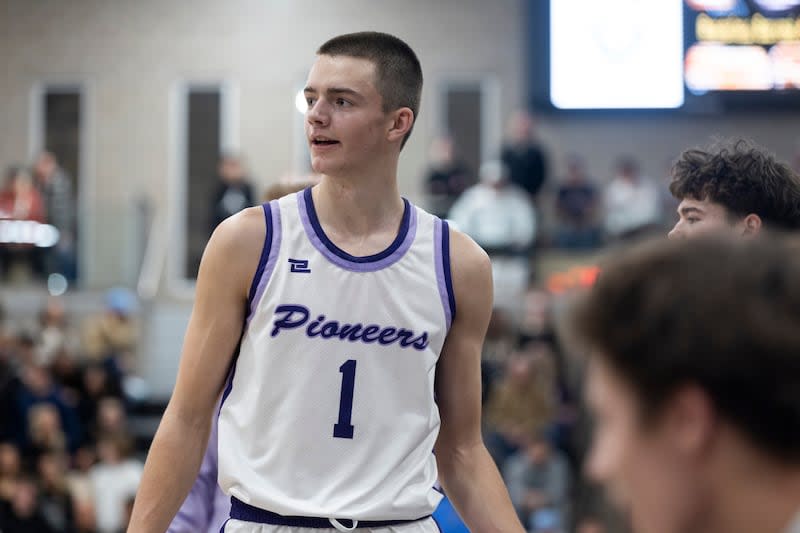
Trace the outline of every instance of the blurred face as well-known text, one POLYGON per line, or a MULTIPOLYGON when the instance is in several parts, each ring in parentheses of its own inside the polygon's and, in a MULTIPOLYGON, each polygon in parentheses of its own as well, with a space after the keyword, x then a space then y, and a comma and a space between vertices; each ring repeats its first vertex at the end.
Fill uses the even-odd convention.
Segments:
POLYGON ((101 401, 98 410, 98 424, 101 429, 109 432, 122 431, 125 426, 125 414, 122 405, 118 400, 112 399, 106 399, 101 401))
POLYGON ((639 409, 633 392, 625 382, 599 358, 593 357, 590 363, 587 379, 587 400, 595 421, 593 440, 587 467, 589 476, 606 486, 612 498, 628 512, 636 533, 688 533, 696 530, 694 524, 703 508, 700 478, 695 465, 687 459, 676 443, 677 439, 670 425, 658 419, 646 427, 642 426, 639 409))
POLYGON ((42 480, 51 485, 56 485, 62 479, 64 472, 63 461, 55 455, 42 455, 39 461, 39 472, 42 480))
POLYGON ((219 163, 219 172, 221 176, 226 183, 234 183, 240 181, 244 178, 244 168, 241 162, 237 158, 231 157, 226 157, 219 163))
POLYGON ((17 485, 13 495, 12 505, 16 514, 25 517, 31 516, 35 512, 37 496, 37 488, 31 481, 20 481, 17 485))
POLYGON ((309 73, 305 94, 307 105, 305 131, 310 148, 312 167, 316 173, 331 175, 368 171, 375 158, 388 151, 387 135, 393 121, 390 113, 383 113, 382 99, 375 86, 375 67, 371 61, 344 56, 333 56, 320 55, 309 73))
POLYGON ((20 469, 20 456, 19 452, 15 446, 9 443, 0 444, 0 475, 9 475, 18 473, 20 469))
POLYGON ((39 177, 44 178, 49 178, 56 168, 56 162, 54 158, 51 154, 45 152, 38 157, 34 165, 34 170, 39 177))
POLYGON ((690 198, 684 198, 678 207, 679 220, 668 235, 670 239, 690 238, 712 234, 731 234, 740 235, 744 233, 743 224, 739 221, 734 221, 725 207, 717 203, 706 200, 698 200, 690 198))
POLYGON ((535 124, 532 116, 525 112, 516 112, 512 117, 510 121, 509 128, 510 136, 513 141, 522 143, 529 141, 533 136, 535 124))
POLYGON ((532 371, 532 363, 531 358, 523 354, 515 353, 509 359, 507 365, 507 374, 511 382, 520 385, 526 384, 531 381, 532 371))
POLYGON ((52 298, 48 300, 43 313, 43 321, 44 325, 63 326, 65 319, 65 309, 63 304, 58 298, 52 298))
POLYGON ((535 465, 540 465, 546 462, 550 455, 550 449, 549 445, 546 441, 538 440, 528 445, 527 452, 529 458, 535 465))

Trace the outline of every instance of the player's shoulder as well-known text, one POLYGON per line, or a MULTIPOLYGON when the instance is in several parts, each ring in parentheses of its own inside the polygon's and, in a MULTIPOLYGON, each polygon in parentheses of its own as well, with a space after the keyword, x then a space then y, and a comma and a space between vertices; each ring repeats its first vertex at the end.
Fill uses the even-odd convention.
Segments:
POLYGON ((205 255, 218 258, 228 265, 228 271, 235 271, 249 272, 253 266, 258 264, 266 232, 265 214, 262 205, 245 209, 227 218, 219 224, 213 233, 206 248, 205 255))
POLYGON ((449 231, 449 244, 450 262, 455 291, 459 292, 460 287, 469 287, 471 283, 491 278, 491 263, 488 255, 474 240, 464 233, 450 226, 449 231))

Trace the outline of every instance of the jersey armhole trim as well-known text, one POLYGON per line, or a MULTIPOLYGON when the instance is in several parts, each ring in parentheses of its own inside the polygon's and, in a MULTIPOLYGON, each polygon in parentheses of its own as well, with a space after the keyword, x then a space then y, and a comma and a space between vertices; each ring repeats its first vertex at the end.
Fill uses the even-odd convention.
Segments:
POLYGON ((456 306, 452 283, 450 263, 449 227, 447 222, 437 218, 434 221, 434 242, 437 284, 445 315, 448 331, 456 314, 456 306))
POLYGON ((280 208, 276 200, 262 205, 264 213, 266 226, 266 233, 258 267, 251 284, 248 300, 248 310, 245 324, 248 325, 257 308, 276 263, 280 248, 281 230, 280 208))

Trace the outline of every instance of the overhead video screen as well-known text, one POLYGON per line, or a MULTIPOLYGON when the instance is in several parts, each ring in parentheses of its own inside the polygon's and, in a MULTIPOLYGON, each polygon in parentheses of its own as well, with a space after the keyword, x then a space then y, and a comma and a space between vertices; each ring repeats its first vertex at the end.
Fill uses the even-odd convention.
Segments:
POLYGON ((684 101, 683 60, 684 45, 683 26, 683 0, 642 1, 638 0, 552 0, 549 5, 550 99, 553 106, 560 109, 614 109, 679 108, 684 101))
POLYGON ((542 110, 679 110, 686 113, 712 114, 733 111, 780 109, 800 109, 800 0, 530 0, 531 30, 530 34, 532 103, 542 110))
POLYGON ((685 82, 688 90, 695 94, 702 94, 712 91, 788 91, 800 89, 800 0, 686 0, 689 33, 685 61, 685 82))

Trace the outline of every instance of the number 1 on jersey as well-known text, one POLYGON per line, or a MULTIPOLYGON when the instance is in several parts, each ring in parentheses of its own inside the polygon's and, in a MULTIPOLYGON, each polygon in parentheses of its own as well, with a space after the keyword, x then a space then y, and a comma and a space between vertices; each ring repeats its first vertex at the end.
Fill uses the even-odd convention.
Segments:
POLYGON ((342 438, 353 439, 354 427, 351 423, 353 401, 355 380, 356 360, 348 360, 338 369, 342 375, 342 382, 338 420, 334 425, 333 438, 342 438))

